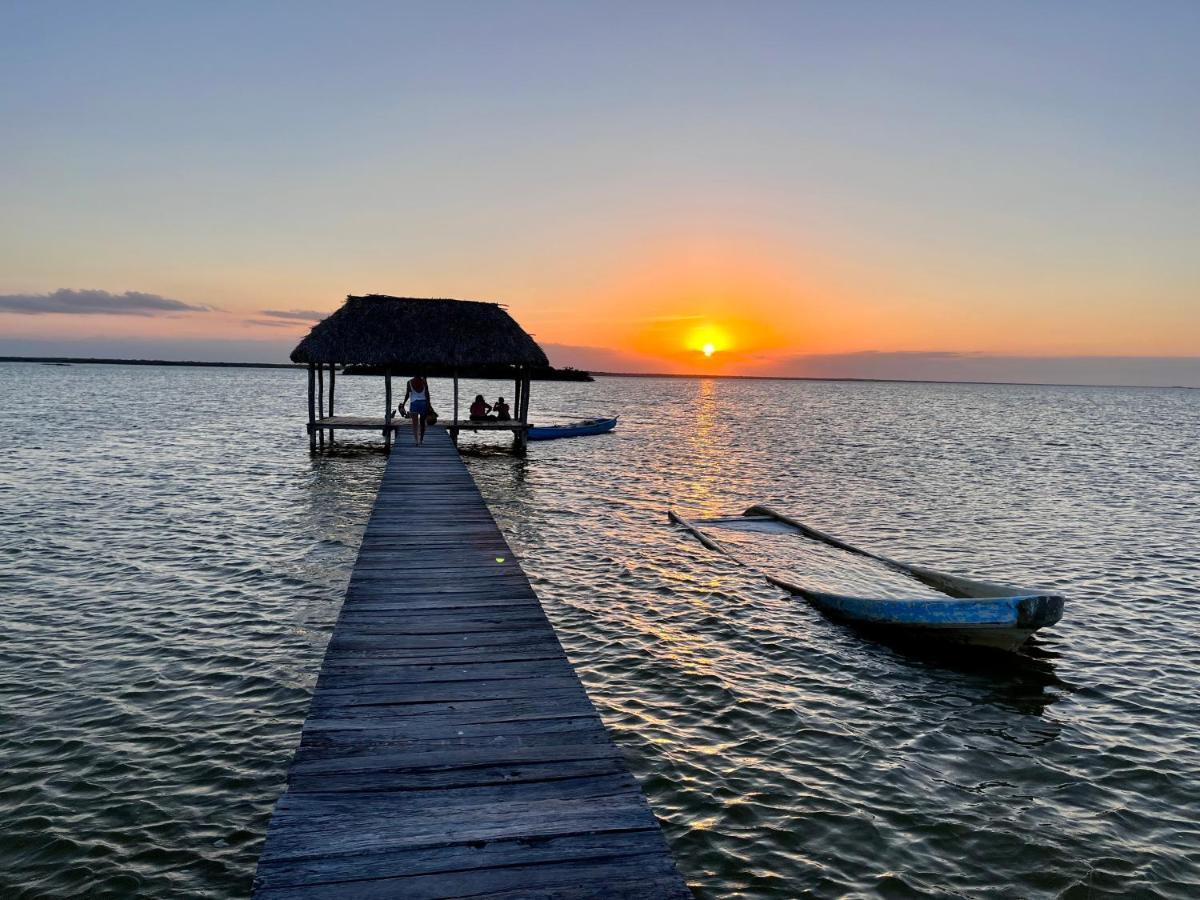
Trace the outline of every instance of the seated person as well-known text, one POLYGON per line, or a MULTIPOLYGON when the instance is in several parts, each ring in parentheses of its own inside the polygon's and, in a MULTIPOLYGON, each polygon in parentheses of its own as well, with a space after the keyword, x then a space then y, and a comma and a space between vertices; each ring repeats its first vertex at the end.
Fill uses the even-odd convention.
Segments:
POLYGON ((499 421, 511 421, 511 416, 510 409, 503 397, 499 397, 495 404, 492 408, 496 414, 495 418, 499 421))
POLYGON ((487 404, 481 395, 477 395, 469 410, 470 420, 474 422, 486 421, 490 420, 488 414, 492 409, 491 405, 487 404))

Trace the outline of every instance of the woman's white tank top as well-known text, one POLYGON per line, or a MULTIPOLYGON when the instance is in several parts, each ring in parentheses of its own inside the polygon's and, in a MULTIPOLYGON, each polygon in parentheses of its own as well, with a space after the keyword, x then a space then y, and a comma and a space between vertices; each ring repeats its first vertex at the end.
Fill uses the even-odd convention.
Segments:
POLYGON ((425 390, 418 390, 409 382, 410 400, 426 400, 427 398, 425 390))

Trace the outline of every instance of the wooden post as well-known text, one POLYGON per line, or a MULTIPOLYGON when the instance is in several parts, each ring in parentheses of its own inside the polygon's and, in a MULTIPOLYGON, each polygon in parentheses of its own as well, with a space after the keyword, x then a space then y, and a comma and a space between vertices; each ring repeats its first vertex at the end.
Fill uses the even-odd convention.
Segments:
POLYGON ((519 419, 521 428, 514 442, 516 452, 520 456, 526 456, 527 446, 528 404, 530 389, 530 378, 527 370, 523 366, 521 373, 519 410, 519 419))
POLYGON ((310 363, 308 367, 308 432, 310 440, 310 453, 316 453, 315 412, 315 370, 313 364, 310 363))
MULTIPOLYGON (((330 367, 330 373, 328 403, 328 413, 329 417, 334 417, 335 376, 336 368, 331 362, 330 367)), ((333 447, 335 433, 333 429, 329 428, 329 436, 330 446, 333 447)))
MULTIPOLYGON (((459 383, 457 370, 453 370, 453 411, 452 422, 457 423, 459 416, 459 383)), ((458 442, 459 429, 456 427, 450 427, 450 436, 456 447, 458 442)))
POLYGON ((392 435, 391 422, 389 418, 392 407, 392 375, 389 367, 385 373, 385 426, 384 430, 385 446, 385 450, 390 452, 392 435))
MULTIPOLYGON (((317 367, 317 406, 321 417, 324 418, 324 365, 318 362, 317 367)), ((318 441, 321 452, 325 451, 325 428, 318 428, 318 441)))

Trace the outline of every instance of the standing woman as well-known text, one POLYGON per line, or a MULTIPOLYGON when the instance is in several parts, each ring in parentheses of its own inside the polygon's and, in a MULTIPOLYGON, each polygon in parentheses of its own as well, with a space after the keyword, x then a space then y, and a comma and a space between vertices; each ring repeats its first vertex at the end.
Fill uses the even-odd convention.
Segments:
POLYGON ((431 407, 428 383, 423 376, 418 375, 407 382, 405 395, 401 405, 402 411, 407 407, 407 415, 412 421, 414 444, 418 446, 423 443, 425 432, 427 415, 431 407))

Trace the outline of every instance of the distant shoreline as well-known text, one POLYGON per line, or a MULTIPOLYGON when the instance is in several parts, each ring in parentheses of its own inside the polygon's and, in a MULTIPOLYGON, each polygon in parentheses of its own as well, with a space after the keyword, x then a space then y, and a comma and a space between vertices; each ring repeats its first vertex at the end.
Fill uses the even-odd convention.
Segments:
POLYGON ((592 375, 598 377, 624 377, 670 379, 689 379, 704 378, 733 380, 827 382, 848 383, 944 384, 990 385, 1003 386, 1114 388, 1163 390, 1200 390, 1200 388, 1188 385, 1138 385, 1107 383, 990 381, 980 381, 960 379, 877 378, 840 376, 798 376, 764 375, 649 373, 630 373, 591 371, 592 375))
POLYGON ((287 363, 220 362, 103 358, 75 357, 42 357, 0 356, 0 362, 22 362, 71 365, 80 364, 205 367, 248 368, 299 369, 305 368, 303 364, 287 363))
MULTIPOLYGON (((1200 388, 1187 385, 1154 385, 1090 384, 1063 382, 1031 382, 849 377, 739 375, 721 374, 635 373, 590 371, 590 375, 597 377, 618 377, 672 379, 686 379, 705 378, 731 380, 827 382, 846 383, 952 384, 1045 387, 1123 388, 1157 390, 1200 390, 1200 388)), ((46 357, 0 356, 0 363, 11 362, 73 365, 78 364, 195 367, 278 369, 305 369, 305 364, 287 363, 226 362, 74 357, 46 357)))

